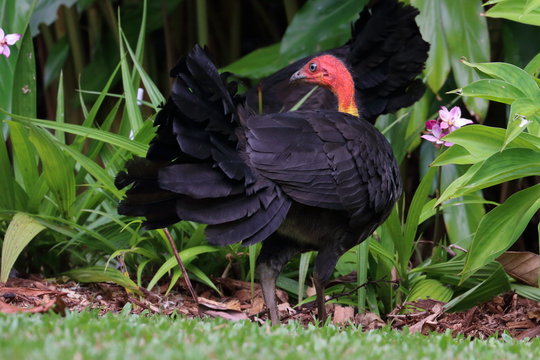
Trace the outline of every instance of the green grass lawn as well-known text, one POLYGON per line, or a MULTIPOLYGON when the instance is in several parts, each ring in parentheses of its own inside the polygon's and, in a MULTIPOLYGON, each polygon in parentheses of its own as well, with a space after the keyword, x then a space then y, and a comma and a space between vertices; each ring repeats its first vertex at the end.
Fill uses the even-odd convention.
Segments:
POLYGON ((304 360, 327 359, 491 359, 540 359, 540 338, 530 342, 519 342, 503 336, 503 340, 490 339, 485 341, 461 339, 454 339, 448 334, 414 335, 392 330, 381 330, 364 333, 355 328, 340 329, 333 326, 304 328, 297 323, 275 328, 244 322, 234 323, 221 320, 204 320, 176 318, 160 316, 140 316, 123 314, 99 316, 94 312, 70 313, 64 318, 54 314, 36 315, 0 315, 0 359, 172 359, 233 359, 237 360, 260 359, 300 359, 304 360))

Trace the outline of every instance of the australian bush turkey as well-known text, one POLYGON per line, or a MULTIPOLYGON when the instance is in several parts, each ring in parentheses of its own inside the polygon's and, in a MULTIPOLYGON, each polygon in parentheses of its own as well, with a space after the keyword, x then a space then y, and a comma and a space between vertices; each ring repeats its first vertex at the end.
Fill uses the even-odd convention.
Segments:
MULTIPOLYGON (((116 185, 121 188, 131 185, 118 208, 120 214, 146 217, 144 224, 147 228, 163 228, 184 219, 208 224, 205 233, 210 244, 224 245, 240 242, 247 245, 263 241, 257 264, 257 270, 272 323, 279 323, 275 292, 275 281, 285 264, 297 253, 314 250, 319 251, 314 264, 313 279, 317 294, 318 316, 325 319, 324 286, 341 255, 366 238, 385 220, 402 190, 398 168, 390 146, 384 136, 362 117, 362 97, 357 96, 359 86, 355 77, 354 66, 347 63, 354 55, 337 56, 334 50, 303 61, 295 67, 273 74, 276 86, 283 81, 319 85, 335 98, 327 107, 313 107, 293 112, 257 114, 248 100, 237 96, 235 83, 226 83, 203 49, 196 47, 171 70, 171 76, 175 79, 170 97, 156 117, 157 135, 151 142, 147 157, 130 160, 116 178, 116 185)), ((388 95, 383 107, 373 108, 373 114, 388 111, 401 92, 408 105, 419 97, 408 91, 421 66, 394 87, 388 87, 383 93, 388 95)), ((388 0, 383 2, 399 7, 414 24, 415 9, 388 0)), ((392 61, 381 57, 377 62, 386 70, 392 61)), ((363 36, 356 24, 356 37, 363 36)), ((289 98, 280 100, 284 107, 289 98)), ((384 80, 378 84, 394 84, 384 80)), ((407 21, 407 30, 413 26, 407 21)), ((267 106, 265 111, 275 111, 267 106)))
MULTIPOLYGON (((423 68, 428 55, 429 44, 423 40, 415 20, 418 13, 417 9, 394 0, 382 0, 373 2, 373 6, 364 8, 352 28, 351 40, 341 47, 324 52, 338 58, 345 63, 355 80, 356 100, 361 117, 373 123, 378 115, 394 112, 401 108, 409 106, 419 99, 425 91, 425 86, 421 80, 416 78, 423 68)), ((288 111, 313 88, 313 84, 301 84, 291 87, 289 83, 289 77, 312 57, 310 56, 297 61, 262 80, 258 85, 248 90, 246 94, 247 102, 252 109, 262 108, 262 113, 272 113, 288 111)), ((320 87, 300 106, 299 110, 318 109, 337 109, 336 97, 324 87, 320 87)))

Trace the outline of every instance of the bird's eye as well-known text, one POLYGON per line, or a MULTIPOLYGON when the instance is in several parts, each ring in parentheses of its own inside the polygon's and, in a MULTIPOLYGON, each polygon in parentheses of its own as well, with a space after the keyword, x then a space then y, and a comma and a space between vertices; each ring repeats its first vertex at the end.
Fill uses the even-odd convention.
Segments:
POLYGON ((310 63, 309 65, 309 69, 312 73, 313 72, 317 69, 317 64, 315 63, 310 63))

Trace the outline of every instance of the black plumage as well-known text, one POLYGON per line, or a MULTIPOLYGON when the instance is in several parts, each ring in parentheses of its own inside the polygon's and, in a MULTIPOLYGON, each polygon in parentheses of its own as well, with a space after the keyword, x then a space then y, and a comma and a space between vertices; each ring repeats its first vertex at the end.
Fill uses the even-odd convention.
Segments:
MULTIPOLYGON (((169 226, 181 220, 191 220, 207 224, 206 235, 210 244, 223 245, 240 242, 246 245, 264 241, 257 262, 257 269, 272 322, 279 322, 275 297, 275 280, 288 260, 297 253, 314 250, 318 252, 314 266, 313 278, 317 293, 319 315, 324 318, 324 286, 340 256, 370 235, 386 218, 401 192, 399 171, 389 143, 367 120, 336 111, 335 104, 293 112, 259 115, 252 110, 248 96, 247 101, 237 96, 235 84, 227 84, 202 49, 196 47, 173 68, 171 75, 175 80, 170 98, 156 117, 157 135, 151 142, 147 157, 134 159, 126 164, 126 170, 116 176, 116 185, 121 188, 131 185, 118 208, 120 214, 145 217, 145 228, 159 228, 169 226)), ((371 88, 387 92, 384 109, 389 110, 401 92, 411 99, 408 86, 414 82, 414 76, 409 73, 398 80, 373 80, 371 88), (396 84, 393 91, 389 84, 396 84)), ((366 24, 356 23, 355 33, 357 37, 364 35, 361 27, 376 28, 382 24, 370 25, 369 18, 366 24)), ((389 63, 384 52, 367 62, 389 63)), ((406 6, 413 20, 417 12, 406 6)), ((404 9, 393 1, 382 1, 404 9)))
MULTIPOLYGON (((300 84, 291 88, 289 84, 289 77, 311 58, 323 54, 330 54, 342 60, 352 73, 355 82, 357 101, 361 118, 373 123, 378 115, 394 112, 401 108, 410 106, 422 96, 426 88, 421 80, 415 79, 423 69, 428 55, 429 44, 423 40, 415 20, 418 13, 417 9, 394 0, 379 0, 371 7, 365 7, 352 28, 351 40, 341 47, 301 59, 262 80, 257 86, 250 89, 246 95, 247 103, 254 109, 258 109, 261 101, 263 113, 287 112, 315 86, 310 84, 300 84)), ((337 103, 334 95, 325 88, 318 88, 299 109, 303 110, 316 109, 337 109, 337 103)))

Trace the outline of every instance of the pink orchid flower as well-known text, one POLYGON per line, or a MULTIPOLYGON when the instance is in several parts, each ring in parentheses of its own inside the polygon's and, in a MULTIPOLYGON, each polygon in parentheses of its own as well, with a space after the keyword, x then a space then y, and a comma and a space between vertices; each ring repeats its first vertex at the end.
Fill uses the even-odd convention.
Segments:
POLYGON ((439 111, 440 125, 442 129, 449 129, 451 132, 465 125, 472 123, 470 119, 461 118, 461 111, 460 107, 456 106, 449 111, 446 107, 442 106, 439 111))
POLYGON ((470 119, 461 118, 461 109, 456 106, 449 111, 444 105, 439 112, 439 118, 435 120, 428 120, 425 125, 426 127, 426 134, 422 135, 421 137, 433 143, 438 147, 442 145, 449 147, 453 145, 453 143, 442 140, 443 137, 463 126, 472 123, 470 119))
POLYGON ((4 30, 0 27, 0 53, 8 58, 10 56, 11 52, 9 48, 9 46, 11 46, 15 44, 21 38, 21 34, 5 34, 4 30))
POLYGON ((442 140, 440 139, 449 133, 445 129, 441 129, 440 125, 436 124, 432 126, 431 130, 431 134, 427 134, 420 136, 423 138, 437 145, 443 145, 449 147, 453 145, 453 143, 442 140))

